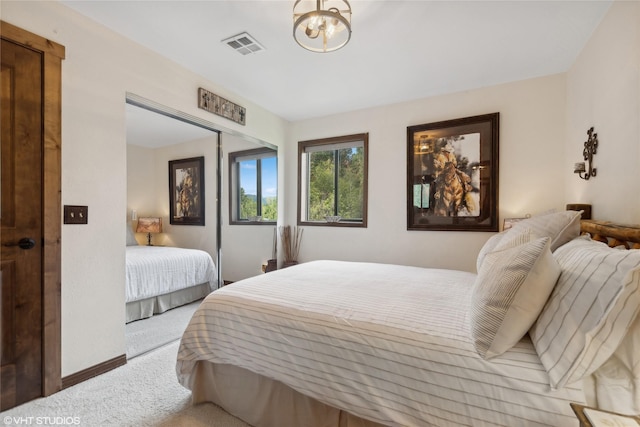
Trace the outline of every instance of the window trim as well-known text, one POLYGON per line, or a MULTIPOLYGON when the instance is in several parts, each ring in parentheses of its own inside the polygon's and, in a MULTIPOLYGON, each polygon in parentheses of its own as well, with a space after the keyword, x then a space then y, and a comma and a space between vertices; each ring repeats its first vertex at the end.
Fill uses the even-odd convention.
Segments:
POLYGON ((298 141, 298 156, 297 161, 298 165, 297 194, 297 225, 302 226, 320 226, 343 227, 350 227, 367 228, 368 206, 368 133, 359 133, 350 135, 303 141, 298 141), (363 182, 363 210, 362 221, 341 221, 333 223, 318 221, 310 221, 302 219, 302 203, 308 203, 308 200, 302 200, 302 190, 303 180, 302 173, 303 169, 302 164, 302 157, 307 151, 308 147, 314 147, 343 144, 351 142, 362 142, 364 150, 363 173, 364 177, 363 182))
MULTIPOLYGON (((237 165, 238 160, 249 160, 253 159, 258 160, 272 157, 271 154, 276 158, 276 168, 277 166, 277 150, 269 148, 257 148, 229 153, 229 193, 228 197, 229 201, 229 225, 267 225, 272 226, 277 223, 277 220, 272 220, 255 222, 244 219, 237 219, 233 214, 239 212, 239 203, 237 191, 233 191, 239 186, 239 169, 237 165)), ((261 183, 262 182, 260 161, 257 164, 256 178, 258 187, 257 189, 261 194, 261 183)), ((260 209, 262 204, 261 200, 256 200, 260 209)))

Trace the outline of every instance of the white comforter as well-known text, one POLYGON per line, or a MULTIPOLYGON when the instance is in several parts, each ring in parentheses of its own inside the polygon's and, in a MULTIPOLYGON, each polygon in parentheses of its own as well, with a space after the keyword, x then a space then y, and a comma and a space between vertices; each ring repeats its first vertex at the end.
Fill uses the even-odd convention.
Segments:
POLYGON ((210 283, 211 289, 215 289, 216 277, 216 269, 211 257, 207 252, 199 250, 170 247, 148 246, 127 246, 126 255, 126 302, 136 301, 168 293, 204 283, 210 283))
POLYGON ((281 382, 310 397, 363 418, 391 426, 450 425, 493 426, 577 425, 568 403, 585 401, 582 391, 574 386, 550 392, 549 380, 528 337, 505 354, 486 362, 477 355, 470 337, 468 312, 470 289, 476 275, 464 272, 377 264, 330 261, 316 261, 254 277, 217 290, 208 296, 193 317, 182 338, 176 368, 180 383, 189 389, 193 383, 192 373, 198 360, 236 365, 281 382))

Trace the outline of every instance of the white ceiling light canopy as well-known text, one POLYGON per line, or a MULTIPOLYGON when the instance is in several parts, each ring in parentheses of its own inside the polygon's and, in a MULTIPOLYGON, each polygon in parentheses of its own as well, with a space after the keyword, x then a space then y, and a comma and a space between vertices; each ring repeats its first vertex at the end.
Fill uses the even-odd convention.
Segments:
POLYGON ((347 44, 351 36, 351 6, 347 0, 296 0, 293 9, 293 17, 294 21, 293 36, 297 43, 304 48, 311 51, 323 53, 338 50, 347 44))

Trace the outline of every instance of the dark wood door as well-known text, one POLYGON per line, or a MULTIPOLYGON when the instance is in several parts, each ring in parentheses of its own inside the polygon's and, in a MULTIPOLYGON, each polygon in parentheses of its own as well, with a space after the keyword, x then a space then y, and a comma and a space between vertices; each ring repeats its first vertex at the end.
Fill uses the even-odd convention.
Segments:
POLYGON ((42 395, 42 298, 43 290, 42 259, 43 225, 42 193, 43 179, 43 117, 42 75, 43 59, 41 53, 2 39, 0 84, 1 112, 1 290, 2 302, 0 396, 0 410, 5 410, 38 397, 42 395))

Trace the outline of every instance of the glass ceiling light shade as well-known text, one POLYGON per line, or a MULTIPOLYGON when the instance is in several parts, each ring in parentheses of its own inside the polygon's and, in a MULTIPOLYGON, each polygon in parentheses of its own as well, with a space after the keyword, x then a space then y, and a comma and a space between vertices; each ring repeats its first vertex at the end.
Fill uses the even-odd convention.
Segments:
POLYGON ((293 36, 297 43, 304 48, 311 51, 323 53, 338 50, 347 44, 351 36, 351 8, 348 0, 296 0, 293 9, 294 21, 293 36))

